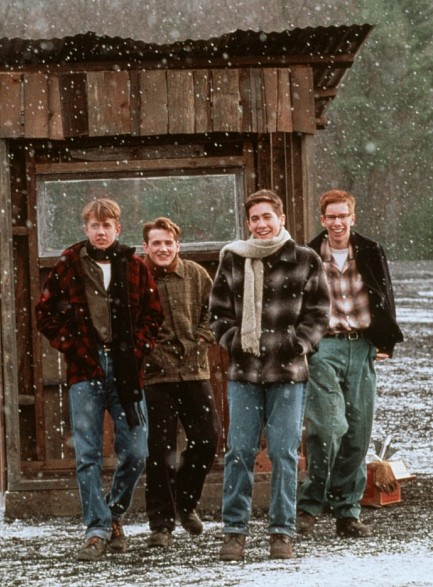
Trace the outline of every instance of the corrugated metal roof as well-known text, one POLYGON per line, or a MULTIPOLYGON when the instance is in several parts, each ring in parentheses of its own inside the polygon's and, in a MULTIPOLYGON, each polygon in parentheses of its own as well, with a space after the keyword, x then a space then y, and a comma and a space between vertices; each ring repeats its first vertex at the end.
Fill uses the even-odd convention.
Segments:
POLYGON ((328 56, 355 56, 371 29, 372 25, 360 25, 323 27, 287 30, 280 32, 237 31, 218 37, 205 40, 188 40, 161 45, 117 37, 98 36, 91 32, 70 37, 47 39, 0 39, 0 66, 13 68, 39 64, 62 64, 105 61, 110 60, 137 62, 144 60, 163 60, 178 61, 190 58, 205 57, 211 60, 221 58, 228 62, 231 59, 245 57, 286 57, 303 56, 311 59, 328 56))

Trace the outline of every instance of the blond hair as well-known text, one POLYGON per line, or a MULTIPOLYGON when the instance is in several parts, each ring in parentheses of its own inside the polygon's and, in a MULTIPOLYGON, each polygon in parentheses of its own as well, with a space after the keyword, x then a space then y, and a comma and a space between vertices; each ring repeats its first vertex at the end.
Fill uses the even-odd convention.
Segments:
POLYGON ((118 224, 120 223, 121 213, 119 205, 113 200, 106 198, 98 198, 100 199, 93 200, 87 203, 82 210, 82 219, 86 225, 92 214, 100 223, 108 219, 113 219, 118 224))

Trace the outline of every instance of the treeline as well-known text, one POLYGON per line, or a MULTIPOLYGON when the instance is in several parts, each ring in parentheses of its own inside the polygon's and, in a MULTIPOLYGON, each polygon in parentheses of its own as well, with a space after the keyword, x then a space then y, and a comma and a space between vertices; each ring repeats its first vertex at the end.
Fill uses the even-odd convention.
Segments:
POLYGON ((347 74, 338 96, 328 111, 329 125, 325 131, 318 133, 316 155, 316 188, 318 195, 323 189, 340 186, 353 192, 358 198, 357 228, 378 239, 385 245, 391 259, 433 259, 433 34, 433 4, 428 0, 376 0, 361 11, 365 22, 377 25, 363 47, 353 67, 347 74))

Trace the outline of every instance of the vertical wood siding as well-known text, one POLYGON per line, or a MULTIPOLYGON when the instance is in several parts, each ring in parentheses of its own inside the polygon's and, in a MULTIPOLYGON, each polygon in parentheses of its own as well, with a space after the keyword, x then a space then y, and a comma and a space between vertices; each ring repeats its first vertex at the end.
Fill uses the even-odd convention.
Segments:
POLYGON ((71 137, 128 135, 155 136, 165 134, 192 134, 213 132, 256 133, 293 132, 314 133, 316 129, 313 78, 312 69, 308 66, 293 66, 289 68, 271 68, 172 70, 148 70, 136 71, 94 71, 67 73, 0 73, 0 138, 40 138, 61 139, 71 137))

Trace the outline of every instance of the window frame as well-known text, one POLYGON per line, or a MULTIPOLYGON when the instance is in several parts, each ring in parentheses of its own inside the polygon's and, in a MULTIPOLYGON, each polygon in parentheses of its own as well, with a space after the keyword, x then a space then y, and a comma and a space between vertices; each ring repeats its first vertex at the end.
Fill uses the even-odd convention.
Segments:
MULTIPOLYGON (((43 240, 46 229, 45 220, 47 203, 44 197, 46 182, 55 181, 71 182, 93 180, 108 180, 164 178, 176 178, 220 176, 224 175, 233 177, 233 210, 234 228, 232 237, 225 240, 207 240, 181 242, 181 250, 188 253, 217 251, 229 241, 244 237, 245 229, 242 217, 242 207, 245 195, 245 158, 230 156, 228 163, 224 157, 187 158, 154 160, 108 161, 95 161, 36 164, 35 168, 36 190, 36 215, 38 248, 37 257, 42 262, 58 257, 71 242, 66 243, 62 248, 47 249, 43 240)), ((139 242, 128 242, 129 245, 135 246, 138 254, 143 252, 140 227, 137 232, 140 236, 139 242)), ((121 200, 116 198, 122 209, 122 223, 130 224, 130 219, 125 217, 125 210, 121 200)), ((77 224, 77 235, 80 220, 81 204, 79 209, 73 211, 74 220, 77 224)), ((172 218, 182 227, 182 219, 172 218)))

